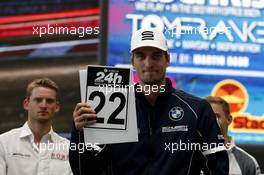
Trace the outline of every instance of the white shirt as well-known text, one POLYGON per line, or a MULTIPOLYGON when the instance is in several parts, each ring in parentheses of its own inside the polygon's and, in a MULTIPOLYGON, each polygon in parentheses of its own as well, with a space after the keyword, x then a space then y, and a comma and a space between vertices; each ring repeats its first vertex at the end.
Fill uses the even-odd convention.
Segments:
POLYGON ((242 149, 235 145, 234 140, 233 138, 232 138, 227 151, 229 159, 229 175, 260 175, 261 173, 258 163, 255 158, 242 149))
POLYGON ((229 161, 229 175, 242 175, 242 173, 239 165, 237 161, 237 160, 232 152, 232 149, 235 147, 234 140, 232 137, 230 144, 229 142, 229 148, 227 150, 229 161))
POLYGON ((72 175, 70 165, 68 159, 69 141, 66 139, 61 137, 57 134, 51 128, 50 132, 42 137, 39 147, 34 142, 34 137, 27 123, 26 123, 20 128, 14 129, 0 135, 0 175, 64 175, 72 175))

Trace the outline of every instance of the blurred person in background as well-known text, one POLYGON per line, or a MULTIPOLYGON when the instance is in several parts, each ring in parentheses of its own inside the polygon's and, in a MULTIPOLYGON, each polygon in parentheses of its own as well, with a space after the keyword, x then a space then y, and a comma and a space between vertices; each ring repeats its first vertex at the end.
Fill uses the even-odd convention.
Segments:
POLYGON ((22 127, 14 129, 0 135, 0 175, 59 175, 59 174, 66 175, 70 175, 72 174, 68 158, 69 141, 55 133, 52 128, 52 121, 55 115, 60 109, 58 98, 58 87, 56 83, 49 79, 45 78, 41 78, 33 81, 27 85, 26 97, 23 103, 23 107, 27 111, 28 117, 27 122, 22 127))
POLYGON ((229 105, 225 100, 220 97, 209 96, 205 98, 210 104, 212 108, 216 115, 217 119, 222 131, 222 133, 225 139, 225 144, 227 148, 228 152, 229 162, 229 174, 232 175, 260 175, 261 173, 258 163, 255 158, 242 149, 235 145, 234 140, 231 136, 228 135, 228 127, 231 123, 232 121, 232 117, 230 113, 230 110, 229 105))

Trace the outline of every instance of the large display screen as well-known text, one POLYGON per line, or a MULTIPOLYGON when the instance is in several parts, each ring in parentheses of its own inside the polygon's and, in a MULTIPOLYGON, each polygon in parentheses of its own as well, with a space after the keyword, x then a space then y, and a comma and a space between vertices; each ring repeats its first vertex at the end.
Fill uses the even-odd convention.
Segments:
POLYGON ((72 126, 72 111, 76 103, 80 101, 78 70, 83 68, 88 64, 96 64, 96 58, 98 41, 100 12, 98 0, 0 0, 0 81, 2 85, 0 89, 0 111, 1 115, 0 122, 0 134, 21 126, 26 121, 28 116, 22 105, 25 97, 26 89, 27 84, 37 78, 48 77, 55 81, 60 86, 60 93, 59 97, 61 106, 60 112, 56 114, 53 123, 53 127, 56 132, 63 133, 69 133, 72 126))
POLYGON ((99 15, 98 0, 90 0, 89 2, 85 0, 60 0, 56 1, 52 0, 41 0, 37 1, 25 0, 22 1, 18 0, 13 0, 11 1, 0 1, 0 61, 5 60, 27 58, 25 59, 37 58, 74 56, 83 55, 88 55, 91 51, 91 44, 97 44, 98 42, 97 38, 99 34, 99 15))
POLYGON ((264 0, 239 0, 235 1, 223 0, 220 1, 216 0, 109 0, 108 17, 107 60, 109 65, 130 66, 130 55, 129 50, 131 33, 142 27, 157 27, 164 31, 164 33, 168 39, 168 43, 171 60, 170 66, 167 71, 168 75, 175 81, 176 87, 185 91, 203 98, 209 95, 214 95, 222 97, 229 102, 233 118, 233 122, 229 130, 230 135, 234 136, 236 143, 247 144, 264 144, 264 87, 264 0))

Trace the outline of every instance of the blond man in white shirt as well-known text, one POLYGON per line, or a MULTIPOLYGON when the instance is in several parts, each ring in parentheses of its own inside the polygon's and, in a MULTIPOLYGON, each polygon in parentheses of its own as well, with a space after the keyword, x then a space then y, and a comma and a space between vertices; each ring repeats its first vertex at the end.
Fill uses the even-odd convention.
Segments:
POLYGON ((35 80, 28 85, 27 90, 27 95, 23 103, 24 109, 28 111, 28 121, 20 128, 13 129, 0 135, 0 175, 57 175, 59 174, 68 175, 72 174, 68 159, 68 155, 69 141, 66 139, 61 137, 52 130, 52 120, 56 112, 58 112, 60 108, 58 100, 58 87, 56 83, 51 80, 46 78, 44 78, 35 80))

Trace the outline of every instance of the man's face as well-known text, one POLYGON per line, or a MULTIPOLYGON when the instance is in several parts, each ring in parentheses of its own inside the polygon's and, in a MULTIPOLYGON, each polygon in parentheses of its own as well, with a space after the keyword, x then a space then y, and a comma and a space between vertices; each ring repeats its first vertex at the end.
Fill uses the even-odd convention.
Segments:
POLYGON ((134 68, 135 68, 138 75, 141 83, 146 84, 157 84, 161 83, 164 79, 165 78, 166 68, 169 64, 169 57, 165 55, 164 51, 161 50, 153 47, 143 47, 136 49, 133 53, 132 64, 134 68))
POLYGON ((226 135, 227 135, 228 127, 229 125, 232 121, 232 117, 230 116, 225 116, 225 114, 223 108, 220 104, 216 103, 210 103, 211 106, 215 114, 216 114, 217 120, 221 128, 223 134, 226 135))
POLYGON ((42 122, 50 121, 53 117, 55 113, 59 111, 59 107, 58 103, 56 99, 56 91, 53 90, 53 89, 42 87, 37 87, 33 89, 30 97, 25 99, 24 102, 24 109, 28 111, 28 116, 30 120, 36 120, 42 122))

